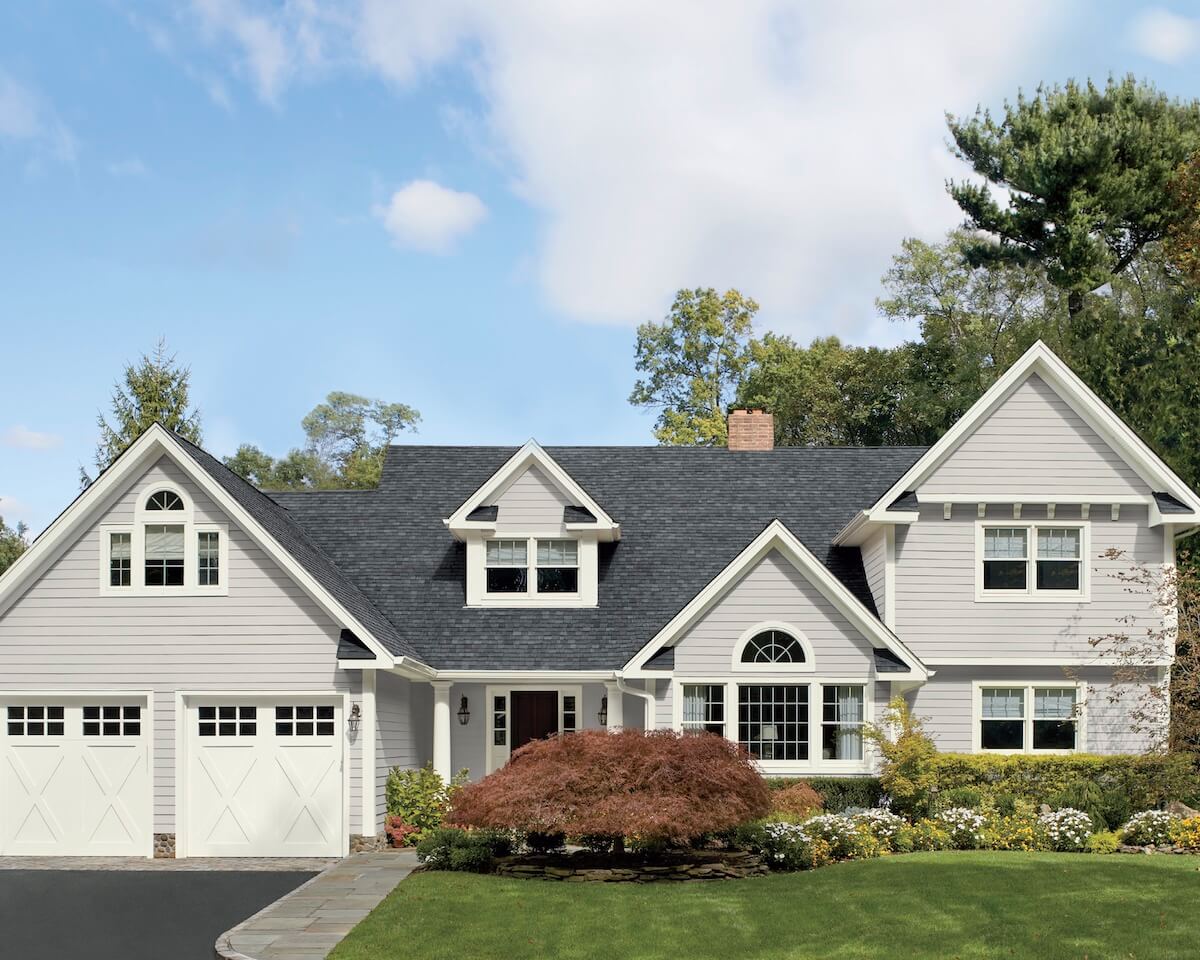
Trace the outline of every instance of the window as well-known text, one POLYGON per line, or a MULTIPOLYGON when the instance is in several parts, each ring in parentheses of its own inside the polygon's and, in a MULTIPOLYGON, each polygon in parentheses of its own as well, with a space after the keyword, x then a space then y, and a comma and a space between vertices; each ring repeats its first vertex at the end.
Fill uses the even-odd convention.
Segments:
POLYGON ((562 697, 562 722, 561 726, 563 734, 572 733, 577 729, 577 699, 575 695, 570 695, 564 694, 562 697))
POLYGON ((319 737, 335 736, 335 709, 332 705, 304 706, 287 705, 275 707, 275 732, 277 736, 319 737))
POLYGON ((7 706, 7 724, 6 728, 8 736, 61 736, 65 735, 64 706, 32 705, 28 706, 7 706))
POLYGON ((243 706, 221 705, 219 706, 202 706, 198 708, 198 734, 202 737, 249 737, 256 736, 256 706, 243 706))
POLYGON ((805 656, 802 646, 796 638, 780 630, 766 630, 754 636, 745 644, 741 656, 742 664, 805 663, 805 656))
POLYGON ((741 685, 738 694, 738 740, 751 754, 763 761, 784 761, 807 760, 809 755, 809 691, 807 685, 741 685))
POLYGON ((1028 548, 1028 531, 1024 528, 986 528, 984 532, 983 575, 983 589, 988 591, 997 590, 1025 591, 1027 586, 1028 548))
POLYGON ((1077 731, 1076 710, 1077 688, 1035 688, 1032 739, 1033 750, 1075 750, 1077 743, 1077 731))
POLYGON ((686 732, 709 732, 724 736, 725 732, 725 689, 723 685, 685 684, 682 689, 682 729, 686 732))
POLYGON ((167 490, 161 490, 152 494, 146 501, 145 509, 149 511, 181 511, 185 509, 182 499, 174 492, 167 490))
POLYGON ((145 586, 182 586, 184 582, 184 527, 180 525, 169 525, 147 524, 145 528, 145 586))
POLYGON ((198 532, 198 566, 197 570, 198 582, 199 586, 219 586, 219 533, 212 531, 198 532))
POLYGON ((1076 686, 1055 686, 1024 685, 1020 686, 985 686, 980 689, 979 747, 984 750, 1000 750, 1026 752, 1049 751, 1071 751, 1077 749, 1080 708, 1080 688, 1076 686))
POLYGON ((528 589, 528 577, 527 540, 491 540, 486 543, 486 589, 488 593, 526 593, 528 589))
POLYGON ((537 540, 537 593, 578 593, 578 546, 575 540, 537 540))
POLYGON ((115 587, 127 587, 131 585, 132 565, 132 537, 130 533, 123 532, 109 534, 109 562, 110 572, 109 585, 115 587))
POLYGON ((981 747, 986 750, 1022 750, 1024 746, 1024 688, 982 688, 982 708, 980 738, 981 747))
POLYGON ((822 758, 826 760, 863 760, 863 731, 865 704, 864 686, 855 685, 823 686, 822 723, 822 758))
POLYGON ((1079 591, 1081 582, 1081 532, 1079 528, 1061 528, 1039 527, 1037 531, 1037 561, 1036 582, 1038 590, 1056 590, 1079 591))
POLYGON ((87 737, 108 737, 141 736, 141 707, 136 705, 85 705, 82 710, 82 734, 87 737))
POLYGON ((498 695, 493 697, 492 709, 493 715, 493 742, 495 746, 505 746, 507 742, 507 703, 506 696, 498 695))

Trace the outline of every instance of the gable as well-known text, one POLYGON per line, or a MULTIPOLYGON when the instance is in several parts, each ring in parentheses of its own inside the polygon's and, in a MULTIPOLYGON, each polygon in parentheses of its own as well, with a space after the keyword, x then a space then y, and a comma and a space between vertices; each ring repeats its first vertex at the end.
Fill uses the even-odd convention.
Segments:
POLYGON ((579 507, 578 503, 561 491, 538 466, 531 466, 512 479, 492 500, 497 507, 496 531, 561 531, 564 523, 564 508, 568 506, 579 507))
POLYGON ((916 490, 920 500, 933 501, 941 496, 972 495, 1008 495, 1106 502, 1106 498, 1131 498, 1148 496, 1151 487, 1040 375, 1032 373, 974 428, 916 490))

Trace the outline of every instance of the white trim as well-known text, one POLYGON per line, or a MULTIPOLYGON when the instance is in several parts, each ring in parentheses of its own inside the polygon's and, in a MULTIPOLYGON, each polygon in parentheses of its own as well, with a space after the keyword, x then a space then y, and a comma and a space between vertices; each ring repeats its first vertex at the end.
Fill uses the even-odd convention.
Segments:
MULTIPOLYGON (((556 683, 564 681, 587 682, 607 682, 617 677, 618 672, 614 670, 493 670, 438 670, 436 680, 443 681, 503 683, 510 681, 519 684, 556 683)), ((667 671, 659 671, 656 676, 668 675, 667 671)))
POLYGON ((1056 603, 1077 604, 1091 602, 1091 526, 1090 521, 1076 520, 977 520, 975 522, 975 560, 974 577, 976 602, 995 603, 1056 603), (1055 590, 1039 590, 1036 585, 1037 543, 1037 527, 1080 529, 1080 587, 1077 591, 1055 590), (1026 587, 1021 590, 985 590, 983 586, 984 529, 1026 529, 1026 587))
POLYGON ((594 524, 570 524, 570 529, 595 530, 602 539, 620 539, 620 527, 578 483, 534 440, 530 439, 443 522, 459 540, 467 530, 486 531, 494 529, 495 523, 491 521, 467 521, 466 516, 477 507, 482 506, 511 480, 530 467, 535 466, 545 473, 564 495, 593 514, 598 521, 594 524))
POLYGON ((361 792, 360 833, 365 836, 376 836, 378 827, 376 803, 377 780, 375 735, 377 726, 376 671, 361 671, 361 714, 359 730, 361 770, 360 774, 361 792))
MULTIPOLYGON (((185 520, 182 514, 178 521, 162 521, 157 513, 149 513, 150 520, 138 519, 132 524, 102 522, 98 526, 99 588, 102 595, 132 597, 182 597, 229 596, 229 563, 230 541, 227 523, 195 523, 189 510, 185 520), (184 584, 177 586, 150 586, 145 584, 145 529, 147 525, 183 526, 184 546, 184 584), (122 533, 130 535, 130 586, 111 586, 110 575, 111 535, 122 533), (199 585, 199 537, 200 533, 217 533, 219 537, 218 548, 218 584, 214 586, 199 585)), ((155 491, 166 487, 155 485, 155 491)))
POLYGON ((896 627, 896 531, 894 525, 890 525, 885 528, 885 573, 883 621, 889 629, 895 631, 896 627))
POLYGON ((893 652, 909 665, 913 679, 927 680, 927 672, 921 660, 841 583, 781 521, 775 519, 649 641, 629 660, 621 674, 627 676, 662 675, 653 671, 642 673, 645 664, 657 650, 675 641, 701 616, 710 609, 740 577, 773 550, 777 550, 870 641, 893 652))
POLYGON ((517 691, 533 691, 556 692, 558 700, 558 731, 563 731, 564 696, 576 697, 576 718, 573 732, 588 728, 583 709, 583 685, 562 685, 547 683, 527 682, 523 683, 493 684, 485 686, 485 720, 484 724, 485 750, 485 773, 490 774, 504 765, 511 755, 512 719, 512 692, 517 691), (505 744, 495 745, 495 722, 494 700, 495 696, 503 696, 505 700, 505 744))
POLYGON ((731 657, 731 669, 738 673, 753 673, 776 677, 782 673, 813 673, 816 669, 813 647, 807 637, 794 625, 780 621, 761 621, 743 632, 733 646, 731 657), (785 634, 794 639, 800 644, 804 658, 802 663, 787 662, 783 663, 744 663, 740 660, 745 647, 755 636, 768 631, 777 631, 785 634))
POLYGON ((488 535, 481 537, 471 533, 462 537, 466 544, 466 606, 473 607, 515 608, 519 609, 555 607, 578 608, 596 607, 598 603, 598 544, 594 530, 591 536, 565 536, 506 531, 503 535, 488 535), (486 560, 486 543, 491 540, 526 540, 527 553, 525 566, 529 590, 524 593, 490 593, 486 591, 486 579, 488 567, 486 560), (572 593, 539 593, 536 588, 538 566, 536 556, 537 542, 541 540, 570 540, 577 545, 577 590, 572 593))
MULTIPOLYGON (((1084 658, 1003 656, 993 657, 968 657, 950 658, 940 657, 926 661, 928 667, 979 666, 1003 666, 1007 667, 1028 666, 1113 668, 1116 664, 1112 661, 1097 656, 1084 658)), ((1173 659, 1154 659, 1134 662, 1122 661, 1122 666, 1169 666, 1173 659)), ((888 679, 885 674, 878 679, 888 679)))
POLYGON ((1040 681, 995 679, 972 681, 971 735, 973 753, 1008 755, 1067 755, 1087 752, 1087 684, 1081 681, 1064 681, 1046 680, 1040 681), (1071 750, 1033 749, 1034 693, 1036 689, 1074 689, 1076 693, 1076 747, 1071 750), (981 745, 982 693, 983 688, 1019 688, 1024 691, 1023 718, 1023 749, 984 749, 981 745))

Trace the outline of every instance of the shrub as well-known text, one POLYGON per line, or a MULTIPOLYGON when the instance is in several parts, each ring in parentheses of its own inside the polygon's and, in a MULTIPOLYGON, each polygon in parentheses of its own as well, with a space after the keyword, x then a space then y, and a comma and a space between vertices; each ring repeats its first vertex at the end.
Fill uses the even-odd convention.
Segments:
POLYGON ((906 823, 903 818, 886 810, 874 809, 853 811, 850 815, 855 824, 868 830, 883 850, 896 850, 896 841, 906 823))
POLYGON ((785 788, 770 791, 770 807, 772 815, 776 818, 802 820, 821 810, 824 804, 823 797, 806 782, 802 780, 791 784, 785 788))
POLYGON ((833 861, 832 849, 826 840, 814 837, 804 829, 803 825, 785 822, 773 822, 759 825, 754 829, 755 843, 749 848, 756 850, 774 870, 796 870, 811 869, 833 861))
POLYGON ((1088 838, 1093 833, 1093 822, 1086 812, 1071 808, 1064 808, 1059 810, 1042 813, 1038 818, 1039 828, 1046 837, 1048 845, 1055 851, 1076 851, 1084 849, 1088 838))
MULTIPOLYGON (((531 852, 537 854, 547 854, 559 852, 564 849, 566 837, 562 832, 548 832, 532 831, 524 835, 524 842, 527 849, 531 852)), ((611 836, 609 842, 611 846, 611 836)))
POLYGON ((883 797, 883 790, 878 777, 862 776, 847 776, 843 777, 807 777, 800 780, 793 778, 777 778, 768 782, 773 791, 784 790, 797 783, 806 783, 823 798, 823 808, 829 812, 841 812, 849 808, 871 808, 879 806, 883 797))
POLYGON ((991 808, 1000 816, 1011 817, 1017 814, 1020 798, 1015 794, 1007 792, 997 792, 990 797, 991 808))
POLYGON ((951 846, 956 849, 976 849, 982 846, 984 821, 983 815, 962 806, 944 810, 937 814, 934 819, 948 834, 951 846))
POLYGON ((442 827, 433 829, 424 834, 416 848, 418 858, 428 869, 476 872, 486 872, 491 869, 497 857, 509 855, 512 851, 512 838, 501 831, 487 830, 466 830, 442 827))
POLYGON ((1200 817, 1190 817, 1172 822, 1171 836, 1174 843, 1188 849, 1200 849, 1200 817))
POLYGON ((401 816, 389 815, 385 819, 385 832, 391 845, 395 847, 400 847, 413 845, 419 840, 420 832, 417 828, 405 822, 401 816))
POLYGON ((441 825, 450 800, 465 781, 468 775, 466 770, 460 771, 447 785, 429 764, 422 768, 409 770, 394 767, 387 776, 386 787, 387 814, 398 818, 419 832, 435 828, 441 825))
POLYGON ((828 845, 832 859, 864 859, 878 856, 882 850, 882 846, 869 825, 844 814, 826 814, 811 818, 799 825, 800 831, 813 840, 822 840, 828 845))
POLYGON ((609 834, 589 834, 574 838, 575 844, 590 852, 600 854, 606 854, 612 852, 615 845, 623 839, 609 834))
POLYGON ((908 827, 901 830, 896 842, 896 849, 903 852, 914 851, 934 851, 950 849, 953 845, 950 833, 944 825, 937 821, 923 818, 914 822, 908 827))
POLYGON ((1167 844, 1172 842, 1173 825, 1176 818, 1164 811, 1158 810, 1148 810, 1134 815, 1120 832, 1124 843, 1138 846, 1167 844))
POLYGON ((1087 814, 1093 826, 1103 829, 1109 826, 1107 812, 1108 805, 1105 790, 1096 781, 1082 780, 1072 780, 1062 789, 1047 800, 1048 805, 1057 810, 1069 808, 1082 811, 1087 814))
POLYGON ((1113 831, 1100 831, 1091 835, 1086 842, 1085 851, 1094 854, 1112 854, 1118 851, 1120 844, 1119 835, 1113 831))
POLYGON ((982 844, 986 849, 1031 851, 1041 849, 1043 845, 1043 834, 1039 831, 1037 819, 1032 816, 994 814, 985 819, 982 844))
POLYGON ((928 811, 931 791, 938 781, 929 763, 937 752, 933 741, 924 731, 922 722, 912 714, 911 709, 901 695, 892 698, 879 723, 866 725, 863 732, 866 738, 877 746, 881 757, 881 786, 899 812, 915 816, 928 811))
POLYGON ((972 809, 979 809, 983 804, 983 794, 977 787, 961 786, 938 792, 935 804, 940 811, 957 807, 972 809))
POLYGON ((765 816, 769 809, 769 791, 748 753, 719 735, 628 729, 615 732, 588 729, 570 736, 534 741, 516 751, 507 765, 478 782, 464 787, 454 796, 451 819, 456 824, 541 832, 561 832, 569 835, 604 834, 681 844, 765 816))

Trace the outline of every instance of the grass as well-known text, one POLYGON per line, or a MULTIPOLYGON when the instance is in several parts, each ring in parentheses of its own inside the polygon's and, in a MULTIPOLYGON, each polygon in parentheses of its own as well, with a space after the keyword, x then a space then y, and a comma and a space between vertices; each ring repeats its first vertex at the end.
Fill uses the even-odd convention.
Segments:
POLYGON ((767 958, 850 960, 864 958, 1094 960, 1171 960, 1200 954, 1200 858, 1007 853, 932 853, 839 864, 816 871, 746 880, 672 885, 572 884, 449 873, 418 873, 402 883, 331 953, 331 960, 546 958, 613 960, 767 958))

